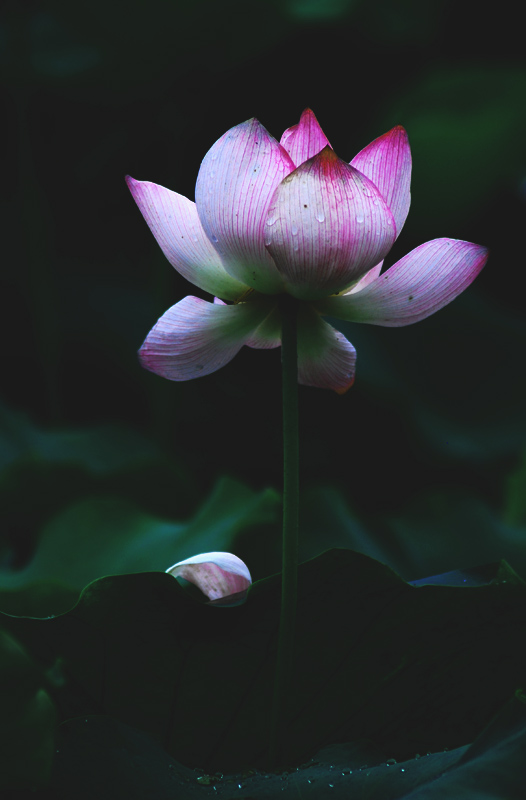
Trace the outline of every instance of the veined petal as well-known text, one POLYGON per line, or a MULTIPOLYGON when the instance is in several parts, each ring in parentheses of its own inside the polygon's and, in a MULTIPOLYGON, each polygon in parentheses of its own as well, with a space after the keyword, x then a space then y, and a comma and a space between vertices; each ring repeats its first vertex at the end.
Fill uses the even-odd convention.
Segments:
POLYGON ((267 316, 246 342, 246 345, 255 349, 274 349, 281 346, 281 314, 277 302, 267 316))
POLYGON ((177 563, 168 569, 166 573, 182 578, 194 584, 212 601, 218 600, 242 592, 246 593, 252 582, 251 576, 247 566, 243 561, 233 554, 224 552, 211 552, 193 556, 177 563))
POLYGON ((298 166, 316 155, 326 146, 330 144, 319 124, 313 112, 307 108, 302 113, 299 123, 287 129, 282 136, 280 143, 289 154, 295 165, 298 166))
POLYGON ((365 175, 377 186, 392 212, 396 225, 396 235, 398 236, 407 217, 410 204, 411 154, 407 134, 403 126, 397 126, 369 144, 351 161, 351 165, 365 175))
POLYGON ((149 333, 139 352, 141 363, 147 369, 170 380, 183 381, 207 375, 221 368, 233 358, 270 312, 270 301, 262 298, 252 302, 227 305, 211 303, 189 295, 166 311, 149 333))
POLYGON ((302 384, 315 387, 332 389, 340 394, 345 393, 352 385, 354 381, 356 358, 356 351, 350 342, 338 331, 328 323, 324 321, 312 307, 305 305, 298 310, 298 381, 302 384))
POLYGON ((283 281, 271 257, 265 247, 265 224, 268 207, 274 191, 283 178, 295 168, 288 154, 257 120, 252 119, 233 128, 221 137, 208 152, 201 165, 196 186, 196 203, 199 216, 205 232, 219 254, 226 270, 234 277, 248 286, 264 293, 280 293, 283 289, 283 281))
POLYGON ((395 226, 393 217, 379 190, 369 179, 343 161, 327 146, 316 156, 303 164, 279 184, 270 206, 267 221, 267 246, 285 280, 287 291, 300 299, 312 300, 343 290, 381 260, 389 250, 395 238, 395 226))
POLYGON ((361 278, 357 282, 351 289, 343 293, 343 295, 352 294, 362 290, 364 288, 377 278, 380 275, 383 263, 383 259, 382 261, 371 269, 361 278))
POLYGON ((207 292, 229 299, 235 299, 245 290, 245 286, 226 272, 216 251, 208 239, 200 222, 195 203, 183 196, 154 183, 135 180, 128 175, 126 181, 133 196, 150 229, 171 265, 190 282, 207 292))
POLYGON ((474 280, 486 262, 488 255, 487 248, 464 241, 449 239, 436 239, 421 245, 409 253, 361 291, 337 297, 332 297, 316 304, 316 308, 322 313, 346 320, 388 326, 405 326, 426 318, 453 300, 474 280))

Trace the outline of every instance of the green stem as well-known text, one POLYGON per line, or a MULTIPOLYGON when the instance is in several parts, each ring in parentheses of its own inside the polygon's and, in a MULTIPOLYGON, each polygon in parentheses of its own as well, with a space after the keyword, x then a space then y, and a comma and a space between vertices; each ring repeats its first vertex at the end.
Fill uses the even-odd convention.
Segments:
POLYGON ((271 720, 269 754, 270 768, 275 769, 283 765, 286 755, 283 743, 287 741, 287 726, 289 722, 289 700, 292 682, 297 592, 299 486, 297 351, 297 300, 285 295, 282 302, 282 379, 284 468, 281 606, 273 702, 271 720))

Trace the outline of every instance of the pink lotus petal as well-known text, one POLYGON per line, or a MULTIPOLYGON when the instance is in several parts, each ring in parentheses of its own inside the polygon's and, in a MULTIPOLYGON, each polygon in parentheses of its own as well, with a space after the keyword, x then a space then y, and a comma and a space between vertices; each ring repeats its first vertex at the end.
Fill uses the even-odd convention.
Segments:
POLYGON ((299 167, 278 186, 269 209, 267 221, 267 246, 286 282, 288 292, 301 299, 312 300, 343 290, 375 265, 386 255, 395 239, 395 227, 393 217, 379 191, 369 179, 337 157, 327 145, 322 152, 299 167))
POLYGON ((271 257, 266 249, 264 240, 266 215, 271 198, 280 181, 295 168, 287 153, 257 120, 252 119, 233 128, 221 137, 208 152, 202 163, 196 184, 196 205, 203 228, 221 257, 225 268, 231 275, 248 286, 264 293, 278 293, 283 290, 283 281, 271 257))
POLYGON ((149 333, 139 352, 141 363, 147 369, 170 380, 183 381, 207 375, 221 368, 230 361, 253 334, 271 311, 271 301, 263 298, 253 302, 228 305, 211 303, 192 296, 187 296, 166 311, 149 333))
POLYGON ((393 215, 396 225, 396 235, 398 236, 407 217, 410 203, 411 155, 407 134, 404 128, 400 126, 396 127, 379 137, 366 147, 351 161, 351 165, 368 177, 378 188, 385 199, 393 215))
POLYGON ((316 155, 326 146, 330 144, 319 124, 313 112, 308 108, 302 113, 299 123, 287 129, 282 136, 280 143, 289 154, 295 165, 298 166, 316 155))
POLYGON ((338 331, 328 323, 324 321, 312 307, 305 305, 298 310, 298 379, 301 384, 315 387, 331 389, 340 394, 345 393, 352 385, 354 381, 356 358, 356 351, 350 342, 338 331))
POLYGON ((245 563, 235 555, 224 552, 212 552, 194 556, 179 562, 165 571, 169 574, 182 578, 194 584, 213 602, 240 593, 246 593, 252 582, 250 573, 245 563))
POLYGON ((226 272, 216 251, 206 236, 198 216, 195 204, 185 197, 154 183, 135 180, 127 175, 126 180, 132 194, 151 231, 171 265, 184 277, 196 286, 212 294, 218 294, 228 299, 235 299, 247 288, 226 272))
POLYGON ((348 291, 344 292, 342 296, 355 293, 362 290, 364 288, 377 278, 380 275, 383 264, 383 259, 380 263, 375 266, 370 270, 348 291))
POLYGON ((487 248, 464 241, 448 239, 436 239, 421 245, 409 253, 364 289, 354 294, 328 298, 316 306, 320 312, 345 320, 388 326, 405 326, 426 318, 453 300, 474 280, 486 262, 488 255, 487 248))
POLYGON ((271 311, 246 342, 246 345, 255 349, 273 349, 281 346, 281 315, 277 302, 271 311))

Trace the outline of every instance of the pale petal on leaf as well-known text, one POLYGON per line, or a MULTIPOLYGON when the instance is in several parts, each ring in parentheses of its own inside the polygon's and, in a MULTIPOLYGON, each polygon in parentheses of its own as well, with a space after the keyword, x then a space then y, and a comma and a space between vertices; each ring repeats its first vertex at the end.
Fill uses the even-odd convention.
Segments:
POLYGON ((324 147, 330 144, 319 124, 314 114, 310 109, 306 109, 302 114, 299 123, 287 129, 282 136, 280 143, 287 151, 295 165, 298 166, 319 153, 324 147))
POLYGON ((166 311, 149 333, 139 352, 141 363, 148 370, 174 381, 184 381, 210 374, 231 361, 268 315, 270 310, 269 301, 263 298, 258 301, 229 305, 211 303, 189 295, 166 311))
POLYGON ((340 394, 345 393, 353 384, 355 375, 356 353, 355 349, 345 337, 331 325, 322 319, 316 311, 309 306, 301 306, 298 312, 298 380, 301 384, 315 387, 331 389, 340 394))
POLYGON ((402 126, 397 126, 369 144, 351 161, 351 165, 368 177, 378 188, 385 199, 394 217, 396 225, 396 235, 398 236, 407 217, 410 205, 411 154, 407 134, 402 126))
POLYGON ((283 282, 271 257, 265 247, 265 224, 267 211, 274 191, 283 178, 295 168, 287 153, 257 120, 252 119, 233 128, 221 137, 208 152, 201 165, 196 186, 196 205, 203 228, 219 254, 226 269, 231 275, 248 286, 264 293, 276 293, 283 290, 283 282))
POLYGON ((195 204, 183 196, 154 183, 135 180, 128 176, 126 180, 132 194, 151 231, 171 265, 190 282, 207 292, 231 299, 238 297, 246 287, 226 272, 219 256, 206 235, 200 222, 195 204))
MULTIPOLYGON (((243 561, 233 554, 224 552, 211 552, 193 556, 175 564, 165 571, 175 577, 179 577, 196 585, 212 602, 241 593, 245 594, 252 582, 251 576, 247 566, 243 561)), ((242 602, 243 595, 235 599, 242 602)))
POLYGON ((405 326, 426 318, 456 298, 475 278, 486 263, 488 252, 484 247, 464 241, 448 239, 436 239, 421 245, 409 253, 361 291, 337 297, 331 297, 315 305, 321 313, 346 320, 388 326, 405 326))
POLYGON ((337 157, 328 146, 322 152, 299 167, 279 185, 274 195, 267 218, 267 245, 286 283, 287 291, 301 299, 312 300, 343 290, 379 262, 389 250, 395 238, 394 218, 379 191, 369 179, 337 157))

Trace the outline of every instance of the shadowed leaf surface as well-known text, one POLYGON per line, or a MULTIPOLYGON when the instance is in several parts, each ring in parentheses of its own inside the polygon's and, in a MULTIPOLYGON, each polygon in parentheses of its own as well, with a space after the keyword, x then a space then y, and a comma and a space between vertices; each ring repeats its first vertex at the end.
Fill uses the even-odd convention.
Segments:
MULTIPOLYGON (((476 586, 409 585, 387 567, 353 551, 332 550, 300 566, 295 682, 290 697, 291 721, 288 732, 290 763, 304 762, 322 745, 365 738, 398 761, 425 752, 457 747, 471 741, 524 680, 526 658, 522 641, 526 614, 525 585, 504 562, 479 574, 476 586)), ((2 618, 32 655, 48 666, 61 657, 66 681, 54 694, 62 719, 83 715, 108 715, 149 734, 183 765, 211 770, 235 770, 246 765, 265 767, 279 609, 279 576, 254 583, 244 606, 224 610, 193 602, 170 575, 151 573, 103 578, 87 586, 74 610, 54 619, 2 618)))

